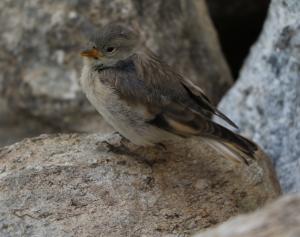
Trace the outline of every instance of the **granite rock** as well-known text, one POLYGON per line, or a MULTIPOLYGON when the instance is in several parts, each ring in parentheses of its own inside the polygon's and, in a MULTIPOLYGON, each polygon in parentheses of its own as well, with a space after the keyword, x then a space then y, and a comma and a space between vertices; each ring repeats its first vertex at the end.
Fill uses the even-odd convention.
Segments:
POLYGON ((10 110, 5 100, 0 98, 0 147, 7 145, 12 144, 23 139, 27 137, 32 137, 37 136, 43 133, 52 133, 56 131, 53 128, 42 122, 32 118, 31 116, 26 116, 26 114, 10 110))
POLYGON ((172 144, 166 144, 166 150, 160 147, 148 148, 138 148, 116 135, 96 135, 62 134, 60 135, 44 135, 17 143, 0 149, 0 236, 90 236, 184 236, 220 223, 237 214, 252 211, 279 196, 280 190, 275 174, 267 157, 259 150, 257 161, 252 161, 249 166, 226 159, 205 145, 196 141, 179 141, 172 144))
POLYGON ((87 1, 79 0, 53 1, 31 0, 25 1, 7 0, 0 2, 0 8, 5 10, 0 12, 1 27, 0 32, 0 44, 1 48, 0 57, 0 90, 12 109, 21 110, 33 116, 38 117, 57 128, 74 131, 90 131, 101 130, 98 116, 81 91, 78 83, 81 67, 80 50, 84 47, 85 37, 96 28, 113 21, 123 21, 132 24, 140 30, 145 40, 146 44, 166 61, 204 88, 207 93, 216 104, 232 82, 231 75, 222 55, 215 32, 207 12, 206 6, 203 0, 199 1, 161 0, 156 1, 142 0, 101 0, 87 1))
POLYGON ((272 159, 276 168, 282 187, 285 192, 300 192, 300 117, 300 46, 300 2, 297 0, 273 0, 271 5, 263 31, 258 41, 253 47, 250 54, 243 67, 239 79, 235 85, 221 101, 219 108, 239 125, 242 132, 251 138, 263 147, 266 152, 272 159))
POLYGON ((232 219, 217 227, 202 233, 194 235, 193 237, 263 237, 295 237, 300 236, 300 198, 299 194, 295 195, 288 195, 281 198, 273 203, 254 213, 249 215, 242 215, 232 219))

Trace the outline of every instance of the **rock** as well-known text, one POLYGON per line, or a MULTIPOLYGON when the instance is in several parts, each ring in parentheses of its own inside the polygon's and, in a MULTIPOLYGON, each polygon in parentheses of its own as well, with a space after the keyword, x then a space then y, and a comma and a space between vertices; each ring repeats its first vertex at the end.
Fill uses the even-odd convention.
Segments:
POLYGON ((257 162, 253 160, 249 166, 235 163, 222 157, 203 144, 193 141, 189 141, 166 145, 166 150, 159 148, 138 148, 121 139, 118 135, 93 135, 45 135, 20 142, 0 149, 0 236, 149 236, 183 236, 227 220, 231 216, 253 210, 278 196, 280 191, 275 175, 267 157, 261 151, 257 162))
POLYGON ((263 147, 267 154, 272 158, 277 170, 282 187, 285 192, 295 192, 300 191, 300 122, 300 81, 299 77, 300 71, 300 51, 299 47, 300 43, 300 2, 297 0, 274 0, 271 5, 266 23, 261 36, 258 41, 254 46, 249 57, 243 67, 239 80, 222 101, 219 106, 219 109, 224 112, 240 126, 242 132, 251 138, 263 147))
POLYGON ((81 131, 80 128, 83 128, 88 131, 93 131, 93 128, 97 126, 104 134, 112 130, 100 117, 95 114, 94 119, 90 119, 89 121, 85 118, 86 121, 77 121, 82 123, 86 122, 91 122, 88 124, 80 124, 76 123, 68 129, 65 129, 51 125, 45 121, 29 115, 25 112, 21 110, 13 110, 7 105, 7 101, 0 97, 0 147, 12 144, 21 140, 25 138, 37 136, 41 134, 48 133, 50 134, 64 131, 68 132, 73 131, 84 132, 84 130, 81 131))
POLYGON ((54 129, 46 124, 42 122, 32 118, 22 113, 16 114, 16 112, 9 109, 5 101, 0 98, 0 147, 11 144, 18 141, 22 140, 23 138, 36 136, 42 133, 53 133, 54 129))
POLYGON ((21 109, 27 113, 44 120, 48 123, 63 130, 82 131, 90 131, 101 130, 98 125, 99 118, 95 111, 89 104, 81 92, 77 79, 80 77, 81 61, 79 53, 84 45, 84 37, 91 33, 94 26, 99 27, 106 23, 118 20, 133 24, 140 29, 147 45, 169 63, 202 86, 216 104, 232 82, 231 75, 222 55, 214 29, 210 20, 203 0, 199 1, 162 0, 156 1, 125 0, 75 1, 71 0, 61 1, 51 1, 31 0, 25 1, 9 0, 0 2, 0 8, 5 10, 0 12, 0 19, 2 23, 0 30, 0 44, 1 48, 0 57, 6 60, 0 60, 0 89, 6 98, 11 108, 21 109))
POLYGON ((300 194, 296 195, 289 195, 282 198, 278 200, 272 204, 252 214, 239 216, 215 228, 201 234, 194 235, 194 237, 259 237, 293 237, 300 236, 300 194))

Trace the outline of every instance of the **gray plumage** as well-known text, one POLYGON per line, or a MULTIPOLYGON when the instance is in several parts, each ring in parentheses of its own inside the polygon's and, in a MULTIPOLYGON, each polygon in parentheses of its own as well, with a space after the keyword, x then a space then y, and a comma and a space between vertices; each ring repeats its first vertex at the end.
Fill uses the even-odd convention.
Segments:
POLYGON ((237 127, 232 121, 213 106, 200 88, 187 78, 183 77, 167 64, 160 61, 158 57, 142 45, 138 33, 130 28, 120 24, 114 24, 103 27, 91 40, 92 48, 81 53, 85 56, 81 79, 81 85, 89 100, 107 122, 111 124, 122 135, 134 143, 141 146, 153 145, 174 139, 176 137, 199 137, 207 142, 215 148, 233 157, 247 162, 247 158, 252 157, 257 148, 254 143, 243 137, 212 121, 210 116, 217 115, 231 125, 237 127))

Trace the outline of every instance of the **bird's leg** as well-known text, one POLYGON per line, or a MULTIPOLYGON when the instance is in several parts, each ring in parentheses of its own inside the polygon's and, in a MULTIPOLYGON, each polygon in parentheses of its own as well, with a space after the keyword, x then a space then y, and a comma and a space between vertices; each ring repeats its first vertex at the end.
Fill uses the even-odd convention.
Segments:
POLYGON ((115 141, 114 143, 113 138, 111 142, 110 139, 100 142, 106 147, 107 152, 111 152, 116 154, 125 155, 133 155, 138 148, 134 148, 134 149, 130 146, 134 145, 130 143, 130 141, 117 132, 114 132, 112 137, 114 138, 117 136, 121 137, 120 138, 116 143, 115 141))
MULTIPOLYGON (((148 157, 147 153, 148 152, 143 149, 148 149, 148 147, 143 147, 135 145, 132 143, 126 138, 121 135, 117 132, 115 132, 113 137, 114 137, 119 134, 120 139, 118 139, 118 142, 109 141, 109 139, 101 142, 105 147, 107 152, 111 152, 118 155, 124 155, 129 156, 136 160, 140 162, 142 162, 152 167, 155 163, 160 162, 155 159, 152 159, 148 157)), ((156 143, 153 147, 157 150, 157 152, 165 151, 168 149, 167 148, 164 144, 160 143, 156 143)))
POLYGON ((159 149, 164 149, 162 150, 167 151, 167 147, 162 143, 156 143, 155 146, 159 149))
POLYGON ((109 137, 107 140, 101 142, 105 147, 108 152, 118 153, 121 147, 122 146, 123 146, 122 140, 123 138, 118 132, 114 132, 111 140, 109 137), (115 139, 118 135, 120 138, 121 139, 115 139))
POLYGON ((107 141, 102 141, 104 142, 100 142, 104 145, 105 145, 105 147, 109 153, 110 152, 117 153, 120 147, 120 146, 119 144, 115 145, 117 144, 113 144, 107 141))

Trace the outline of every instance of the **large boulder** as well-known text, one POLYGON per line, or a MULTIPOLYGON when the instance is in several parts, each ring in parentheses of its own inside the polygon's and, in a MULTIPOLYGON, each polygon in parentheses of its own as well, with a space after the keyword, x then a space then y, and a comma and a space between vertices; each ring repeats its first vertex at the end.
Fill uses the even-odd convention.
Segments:
POLYGON ((261 210, 249 215, 242 215, 235 218, 217 227, 202 233, 194 235, 193 237, 296 237, 300 236, 300 194, 294 196, 290 195, 286 196, 269 205, 261 210))
POLYGON ((200 142, 194 141, 179 141, 173 144, 167 144, 165 151, 160 148, 138 148, 124 140, 118 135, 84 135, 70 134, 68 135, 45 135, 20 142, 0 149, 0 236, 7 236, 155 236, 183 236, 219 223, 237 214, 251 211, 277 197, 280 191, 274 172, 267 157, 259 150, 257 161, 251 161, 249 166, 226 159, 200 142))
POLYGON ((296 0, 274 0, 271 4, 267 20, 262 33, 258 41, 252 49, 250 55, 242 69, 239 80, 222 101, 219 108, 235 121, 240 127, 242 132, 247 135, 263 147, 267 154, 272 158, 275 165, 284 191, 289 192, 295 192, 300 191, 300 110, 300 16, 300 1, 296 0))
POLYGON ((61 1, 57 0, 53 1, 31 0, 25 1, 9 0, 0 2, 0 19, 1 23, 0 32, 0 59, 0 71, 0 90, 8 102, 10 108, 23 111, 44 120, 49 124, 67 131, 92 131, 99 130, 99 117, 82 94, 77 80, 80 76, 81 64, 79 53, 84 44, 85 38, 94 28, 116 20, 127 22, 139 28, 148 46, 157 53, 165 60, 201 86, 216 104, 232 82, 231 75, 222 55, 215 32, 207 12, 204 0, 181 1, 177 0, 140 1, 134 0, 115 0, 75 1, 71 0, 61 1))

